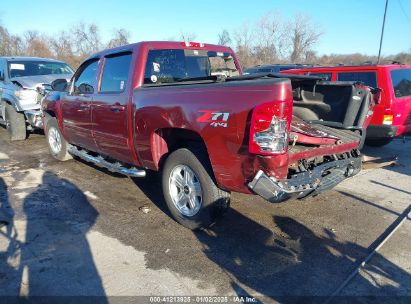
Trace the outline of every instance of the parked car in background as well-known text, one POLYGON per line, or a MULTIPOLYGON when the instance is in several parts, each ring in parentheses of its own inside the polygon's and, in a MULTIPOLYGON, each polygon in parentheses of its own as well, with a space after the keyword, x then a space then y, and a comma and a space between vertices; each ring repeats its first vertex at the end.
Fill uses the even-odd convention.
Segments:
POLYGON ((394 137, 403 135, 411 132, 411 65, 393 64, 384 64, 382 65, 369 65, 347 66, 323 67, 315 67, 282 71, 282 73, 318 76, 328 80, 337 81, 351 81, 360 82, 366 85, 374 88, 378 87, 382 90, 381 95, 381 101, 374 109, 374 113, 370 124, 367 129, 366 144, 373 146, 381 146, 389 143, 394 137))
POLYGON ((2 95, 0 102, 0 121, 5 124, 8 131, 10 140, 24 140, 27 136, 27 132, 37 128, 42 128, 42 122, 40 112, 41 100, 51 88, 51 81, 61 78, 70 79, 73 73, 73 69, 65 63, 57 60, 43 58, 27 57, 0 57, 0 91, 2 95))
POLYGON ((279 73, 280 71, 292 69, 297 69, 305 67, 310 67, 313 65, 297 64, 273 64, 271 65, 257 65, 257 66, 245 69, 243 73, 245 75, 259 73, 279 73))

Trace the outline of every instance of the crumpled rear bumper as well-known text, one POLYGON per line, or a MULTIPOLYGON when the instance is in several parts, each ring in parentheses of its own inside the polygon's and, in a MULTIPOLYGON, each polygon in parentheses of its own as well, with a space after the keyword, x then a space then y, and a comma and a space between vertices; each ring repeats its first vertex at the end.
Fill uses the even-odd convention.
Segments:
POLYGON ((248 185, 251 190, 263 198, 273 203, 278 203, 293 198, 302 198, 318 194, 335 186, 345 179, 355 175, 361 170, 361 160, 360 156, 343 159, 339 159, 320 164, 311 170, 295 174, 284 180, 278 180, 272 177, 267 176, 262 170, 258 171, 254 178, 248 185))

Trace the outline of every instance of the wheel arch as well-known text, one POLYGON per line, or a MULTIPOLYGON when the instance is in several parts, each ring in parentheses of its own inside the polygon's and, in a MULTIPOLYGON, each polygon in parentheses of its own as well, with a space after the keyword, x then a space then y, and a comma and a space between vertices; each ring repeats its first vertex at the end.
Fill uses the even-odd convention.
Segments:
POLYGON ((13 96, 11 96, 7 94, 8 95, 2 95, 2 96, 1 100, 5 102, 15 108, 16 111, 20 111, 22 110, 19 106, 17 102, 14 98, 9 98, 13 96))
POLYGON ((63 134, 64 134, 64 126, 62 122, 62 112, 60 107, 61 107, 60 103, 57 101, 51 100, 43 100, 42 109, 42 111, 44 116, 43 120, 44 126, 46 126, 47 122, 50 118, 54 118, 56 119, 60 129, 63 134))
POLYGON ((198 132, 190 130, 181 128, 161 128, 155 130, 152 135, 151 142, 151 148, 154 165, 157 170, 161 170, 167 157, 174 151, 181 148, 196 148, 202 149, 206 153, 208 160, 208 164, 211 170, 214 179, 214 172, 210 157, 208 151, 207 146, 204 140, 198 132))

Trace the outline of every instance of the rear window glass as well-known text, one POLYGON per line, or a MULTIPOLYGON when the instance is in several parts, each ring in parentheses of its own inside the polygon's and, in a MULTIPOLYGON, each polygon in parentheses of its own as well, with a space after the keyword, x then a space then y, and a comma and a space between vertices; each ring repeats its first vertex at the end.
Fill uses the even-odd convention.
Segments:
POLYGON ((180 82, 188 78, 199 78, 217 75, 222 75, 226 77, 237 76, 239 73, 235 65, 233 57, 228 53, 199 50, 163 49, 165 50, 153 50, 149 51, 145 70, 144 80, 144 84, 160 85, 160 84, 180 82))
POLYGON ((121 92, 124 90, 128 80, 128 76, 130 67, 131 57, 131 53, 123 53, 123 54, 105 58, 104 68, 103 71, 101 83, 100 92, 121 92))
POLYGON ((391 71, 391 78, 393 86, 394 93, 396 98, 398 98, 407 96, 411 96, 411 69, 397 69, 399 70, 395 70, 391 71))
POLYGON ((360 82, 368 86, 375 88, 377 87, 376 74, 375 72, 340 72, 338 73, 337 74, 337 80, 340 81, 349 81, 360 82))
POLYGON ((328 81, 331 81, 332 77, 332 73, 318 73, 308 72, 307 75, 320 77, 328 81))

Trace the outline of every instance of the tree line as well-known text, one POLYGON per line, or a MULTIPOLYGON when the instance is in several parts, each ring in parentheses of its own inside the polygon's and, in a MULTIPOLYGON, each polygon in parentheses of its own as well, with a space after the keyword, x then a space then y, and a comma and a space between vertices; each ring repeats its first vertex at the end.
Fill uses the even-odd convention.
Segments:
MULTIPOLYGON (((315 49, 323 34, 319 26, 313 23, 308 15, 298 14, 285 21, 279 13, 267 13, 254 22, 247 22, 230 32, 224 28, 218 35, 216 43, 229 46, 235 50, 243 67, 247 68, 255 65, 281 63, 299 63, 324 65, 373 63, 377 62, 377 57, 358 53, 350 54, 338 54, 318 55, 315 49)), ((130 32, 123 28, 113 29, 112 35, 108 41, 102 41, 99 28, 96 24, 79 22, 66 31, 61 31, 53 35, 49 35, 33 30, 29 30, 20 35, 13 34, 5 27, 0 25, 0 56, 33 56, 59 59, 66 62, 75 68, 87 57, 93 53, 103 49, 129 44, 130 32)), ((402 52, 397 54, 383 57, 382 63, 395 61, 411 65, 411 52, 402 52)), ((192 32, 180 32, 178 39, 168 38, 164 40, 194 41, 198 36, 192 32)))
MULTIPOLYGON (((218 36, 218 44, 226 45, 231 47, 235 50, 241 62, 244 67, 249 67, 257 65, 279 63, 293 63, 327 65, 336 65, 341 64, 348 65, 370 63, 377 63, 377 56, 363 54, 359 53, 347 54, 333 54, 319 55, 315 50, 323 34, 320 26, 314 24, 309 16, 302 14, 298 14, 287 20, 283 20, 282 16, 276 13, 268 13, 257 20, 253 22, 245 23, 237 29, 231 32, 223 29, 218 36)), ((397 54, 385 56, 381 57, 381 63, 385 63, 398 62, 406 64, 411 64, 411 52, 401 52, 397 54)))
POLYGON ((106 42, 102 41, 99 29, 97 25, 92 23, 88 24, 81 22, 72 26, 70 30, 66 31, 62 31, 52 36, 33 30, 29 30, 21 35, 17 35, 10 33, 6 27, 0 25, 0 56, 31 56, 38 57, 55 58, 66 62, 75 68, 87 57, 93 53, 103 49, 124 45, 129 43, 130 32, 122 28, 118 29, 113 29, 112 37, 106 42))

